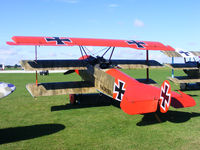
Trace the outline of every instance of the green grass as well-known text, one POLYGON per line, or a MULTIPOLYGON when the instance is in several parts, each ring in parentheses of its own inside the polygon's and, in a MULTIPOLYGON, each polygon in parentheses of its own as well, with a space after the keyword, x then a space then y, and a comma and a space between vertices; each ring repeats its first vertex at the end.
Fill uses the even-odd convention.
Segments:
MULTIPOLYGON (((151 150, 162 149, 176 149, 180 150, 195 149, 199 149, 200 139, 200 102, 200 91, 186 91, 187 94, 193 95, 193 97, 197 103, 195 107, 179 109, 170 108, 170 111, 162 117, 163 121, 162 123, 158 123, 152 115, 128 115, 118 108, 114 106, 91 107, 76 109, 69 109, 57 111, 51 111, 51 107, 57 107, 68 104, 69 102, 68 96, 64 95, 60 96, 40 97, 37 99, 33 99, 25 88, 25 84, 35 82, 35 74, 0 74, 0 80, 6 82, 13 83, 16 87, 16 91, 7 97, 0 100, 0 144, 1 142, 0 149, 4 150, 9 149, 42 149, 40 150, 49 149, 70 149, 74 150, 79 149, 138 149, 136 150, 145 149, 151 150)), ((51 74, 48 76, 39 76, 39 82, 70 81, 81 80, 76 74, 72 74, 65 76, 61 74, 51 74)), ((166 78, 171 73, 169 69, 151 69, 151 78, 158 82, 159 86, 166 78)), ((145 78, 145 70, 139 69, 135 70, 124 70, 124 72, 136 78, 145 78)), ((173 90, 177 90, 180 87, 171 83, 173 90)), ((180 70, 175 75, 179 75, 183 74, 180 70)))

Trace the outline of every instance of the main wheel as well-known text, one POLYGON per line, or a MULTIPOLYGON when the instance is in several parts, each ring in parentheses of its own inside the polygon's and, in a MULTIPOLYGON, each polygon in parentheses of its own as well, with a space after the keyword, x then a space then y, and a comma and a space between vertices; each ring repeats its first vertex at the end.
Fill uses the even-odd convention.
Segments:
POLYGON ((180 83, 180 89, 182 90, 186 90, 187 88, 187 83, 180 83))
POLYGON ((71 105, 76 104, 75 94, 69 94, 70 105, 71 104, 73 104, 71 105))

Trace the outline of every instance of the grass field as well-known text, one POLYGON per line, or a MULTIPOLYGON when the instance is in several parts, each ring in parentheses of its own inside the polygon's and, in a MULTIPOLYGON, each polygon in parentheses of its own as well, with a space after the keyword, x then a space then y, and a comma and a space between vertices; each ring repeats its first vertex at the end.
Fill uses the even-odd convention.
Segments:
MULTIPOLYGON (((35 74, 0 74, 0 81, 12 83, 16 86, 16 91, 7 97, 0 100, 0 149, 5 150, 31 149, 35 150, 54 149, 60 150, 64 149, 68 150, 69 149, 97 149, 101 150, 112 149, 121 149, 119 150, 132 149, 140 150, 149 149, 147 150, 166 149, 190 150, 200 149, 200 95, 200 91, 184 91, 188 94, 192 95, 198 104, 194 107, 190 108, 178 109, 170 108, 169 112, 161 117, 163 123, 158 123, 156 119, 151 114, 147 115, 128 115, 118 108, 112 105, 108 106, 79 108, 73 107, 66 105, 69 101, 68 96, 64 95, 63 96, 41 97, 37 99, 33 99, 25 88, 25 84, 34 82, 35 74), (57 111, 52 111, 52 108, 57 108, 57 111)), ((81 80, 76 74, 72 74, 65 76, 62 74, 51 74, 48 76, 39 76, 39 82, 70 81, 81 80)), ((170 74, 170 69, 151 69, 151 78, 158 82, 159 86, 170 74)), ((124 70, 124 72, 136 78, 145 78, 145 71, 141 69, 136 70, 124 70)), ((179 87, 171 83, 173 90, 177 90, 179 87)), ((180 72, 176 72, 176 75, 180 75, 184 73, 180 72)))

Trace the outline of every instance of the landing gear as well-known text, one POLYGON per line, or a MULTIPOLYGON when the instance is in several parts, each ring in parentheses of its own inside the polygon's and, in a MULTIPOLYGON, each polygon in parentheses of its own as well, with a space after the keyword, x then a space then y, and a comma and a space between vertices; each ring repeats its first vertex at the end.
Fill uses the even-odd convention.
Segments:
POLYGON ((45 71, 40 71, 40 75, 47 76, 45 75, 49 75, 49 71, 47 70, 45 71))
POLYGON ((72 105, 76 104, 76 98, 75 100, 76 96, 75 94, 69 94, 70 105, 71 103, 72 105))
POLYGON ((156 112, 154 113, 153 113, 156 119, 159 123, 163 123, 162 122, 158 114, 156 112))
POLYGON ((186 83, 180 83, 180 89, 182 90, 186 90, 188 86, 188 84, 186 83))

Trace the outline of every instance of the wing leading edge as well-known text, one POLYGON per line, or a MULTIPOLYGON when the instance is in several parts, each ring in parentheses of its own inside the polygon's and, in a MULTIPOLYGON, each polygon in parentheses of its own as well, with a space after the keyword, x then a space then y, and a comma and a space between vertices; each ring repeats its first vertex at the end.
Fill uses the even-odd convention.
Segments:
POLYGON ((108 39, 104 39, 84 38, 79 38, 59 37, 41 37, 23 36, 13 36, 12 38, 13 42, 7 42, 8 45, 29 45, 48 46, 96 46, 115 47, 127 47, 140 50, 156 50, 171 51, 175 51, 175 49, 168 45, 167 46, 159 42, 145 41, 125 40, 108 39))

